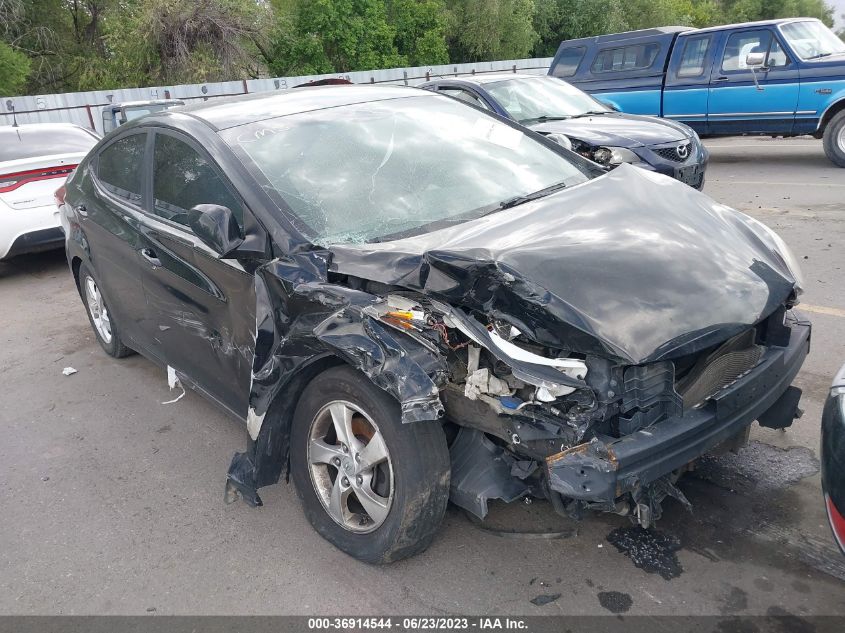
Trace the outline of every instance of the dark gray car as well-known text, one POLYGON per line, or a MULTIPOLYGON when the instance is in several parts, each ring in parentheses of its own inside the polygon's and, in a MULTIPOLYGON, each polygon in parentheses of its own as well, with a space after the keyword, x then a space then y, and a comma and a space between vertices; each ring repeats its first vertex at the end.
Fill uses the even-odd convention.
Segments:
POLYGON ((577 88, 555 77, 512 74, 496 74, 429 81, 420 87, 449 95, 513 120, 553 139, 583 156, 609 168, 628 163, 675 178, 698 189, 702 189, 709 155, 694 131, 682 123, 658 118, 617 112, 577 88))

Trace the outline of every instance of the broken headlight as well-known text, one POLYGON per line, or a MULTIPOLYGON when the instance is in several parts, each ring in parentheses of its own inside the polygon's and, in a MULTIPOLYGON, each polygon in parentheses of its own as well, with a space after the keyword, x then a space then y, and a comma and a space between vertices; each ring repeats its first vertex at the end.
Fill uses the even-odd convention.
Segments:
POLYGON ((640 162, 640 158, 633 152, 625 148, 617 147, 599 147, 592 152, 592 159, 596 162, 602 165, 615 166, 625 163, 636 163, 640 162))

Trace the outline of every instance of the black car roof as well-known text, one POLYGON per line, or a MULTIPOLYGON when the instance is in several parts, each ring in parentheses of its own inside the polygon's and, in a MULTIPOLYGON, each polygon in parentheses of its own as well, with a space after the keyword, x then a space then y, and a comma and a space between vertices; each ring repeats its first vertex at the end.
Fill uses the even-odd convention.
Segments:
POLYGON ((203 120, 215 128, 219 130, 277 117, 304 112, 361 103, 411 97, 432 97, 432 92, 401 86, 351 85, 330 85, 289 90, 279 93, 258 93, 218 99, 179 108, 179 113, 193 116, 203 120))

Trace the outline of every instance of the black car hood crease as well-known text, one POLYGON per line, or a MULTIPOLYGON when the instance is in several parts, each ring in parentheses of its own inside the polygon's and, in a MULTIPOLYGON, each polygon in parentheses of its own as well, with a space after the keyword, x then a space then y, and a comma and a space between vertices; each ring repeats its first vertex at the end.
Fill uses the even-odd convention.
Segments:
POLYGON ((331 246, 330 271, 411 289, 474 312, 506 319, 537 342, 560 349, 615 358, 626 363, 639 364, 691 353, 722 341, 768 316, 792 294, 796 282, 771 239, 747 218, 680 183, 624 164, 609 174, 545 198, 469 222, 421 235, 386 243, 331 246))
POLYGON ((647 117, 617 113, 608 113, 600 115, 592 115, 532 124, 527 127, 544 134, 560 133, 596 146, 613 146, 630 148, 639 146, 677 142, 688 138, 688 133, 676 122, 647 117))

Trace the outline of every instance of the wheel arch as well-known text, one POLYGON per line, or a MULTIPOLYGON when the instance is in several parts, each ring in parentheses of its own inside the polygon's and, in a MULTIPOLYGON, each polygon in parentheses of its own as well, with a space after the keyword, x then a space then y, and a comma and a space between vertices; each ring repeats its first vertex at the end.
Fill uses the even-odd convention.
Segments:
POLYGON ((294 267, 283 261, 273 261, 259 268, 255 274, 256 308, 255 350, 252 367, 247 416, 248 443, 246 451, 235 455, 228 473, 226 499, 232 502, 239 494, 251 505, 261 505, 256 489, 277 482, 287 461, 290 425, 300 393, 317 374, 334 365, 347 363, 399 402, 402 423, 440 420, 444 413, 439 391, 448 373, 445 358, 424 343, 382 321, 371 309, 380 300, 372 294, 325 281, 318 275, 309 276, 308 261, 294 267))
POLYGON ((73 277, 78 291, 81 291, 79 278, 80 274, 80 269, 83 263, 82 259, 78 256, 73 256, 70 265, 73 277))
POLYGON ((831 104, 822 114, 816 134, 817 137, 822 137, 828 125, 837 114, 845 109, 845 94, 840 94, 837 101, 831 104))

